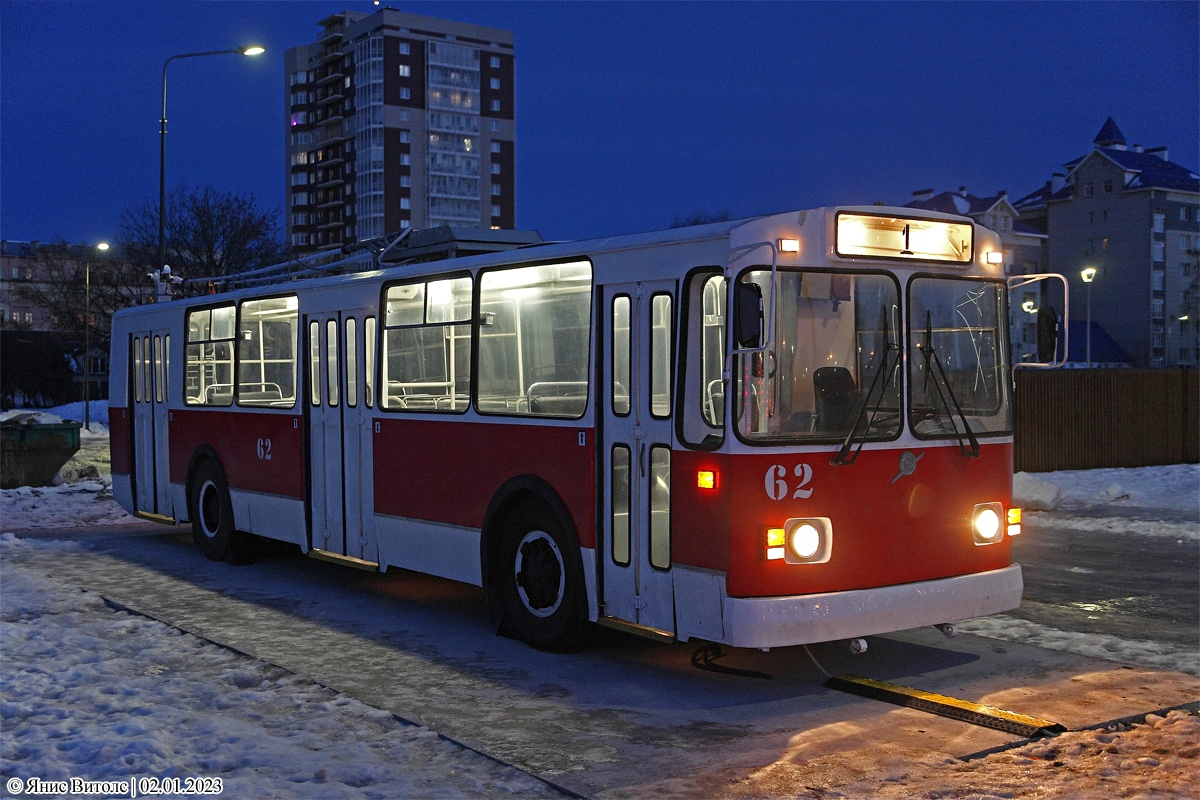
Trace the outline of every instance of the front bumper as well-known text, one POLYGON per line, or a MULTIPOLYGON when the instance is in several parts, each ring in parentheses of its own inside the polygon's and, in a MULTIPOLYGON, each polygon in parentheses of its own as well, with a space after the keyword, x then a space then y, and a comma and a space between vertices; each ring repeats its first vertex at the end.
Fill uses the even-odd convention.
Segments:
POLYGON ((722 642, 735 647, 766 648, 839 640, 892 632, 1000 613, 1019 607, 1023 588, 1022 571, 1017 563, 1005 568, 963 576, 884 587, 809 595, 761 598, 724 598, 722 611, 724 635, 722 642))

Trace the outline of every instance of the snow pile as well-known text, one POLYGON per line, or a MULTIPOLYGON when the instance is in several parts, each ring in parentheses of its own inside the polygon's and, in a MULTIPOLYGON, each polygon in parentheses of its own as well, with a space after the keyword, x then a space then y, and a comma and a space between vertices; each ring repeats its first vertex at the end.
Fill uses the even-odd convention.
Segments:
MULTIPOLYGON (((135 521, 112 499, 111 476, 97 474, 93 468, 93 478, 47 487, 20 487, 0 492, 0 530, 9 531, 36 528, 50 528, 121 524, 135 521)), ((68 473, 73 468, 68 465, 59 474, 68 473)))
POLYGON ((4 590, 0 595, 0 637, 4 644, 4 668, 0 676, 0 723, 4 731, 0 770, 4 777, 40 780, 221 777, 224 796, 309 798, 456 797, 514 795, 545 798, 562 796, 536 778, 445 740, 435 733, 283 670, 204 641, 161 623, 108 608, 99 596, 75 589, 12 561, 13 551, 20 548, 77 548, 79 544, 17 539, 8 533, 0 536, 0 557, 4 558, 4 590))
POLYGON ((1200 516, 1200 465, 1181 464, 1133 469, 1116 468, 1038 473, 1017 473, 1014 477, 1014 502, 1027 509, 1048 510, 1114 505, 1126 508, 1151 508, 1193 512, 1200 516), (1037 509, 1033 504, 1043 495, 1054 495, 1057 488, 1058 501, 1051 508, 1037 509))
POLYGON ((1060 487, 1048 481, 1038 480, 1027 473, 1018 473, 1014 475, 1013 488, 1013 503, 1027 511, 1048 511, 1056 509, 1062 500, 1062 491, 1060 487))

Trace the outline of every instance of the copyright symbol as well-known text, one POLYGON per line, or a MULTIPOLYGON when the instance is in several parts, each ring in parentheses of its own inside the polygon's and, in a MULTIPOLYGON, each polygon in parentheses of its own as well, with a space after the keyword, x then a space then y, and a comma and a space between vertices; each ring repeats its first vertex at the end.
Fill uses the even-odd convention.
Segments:
POLYGON ((23 780, 17 777, 13 777, 8 780, 6 784, 6 788, 8 792, 15 795, 22 793, 24 786, 23 780))

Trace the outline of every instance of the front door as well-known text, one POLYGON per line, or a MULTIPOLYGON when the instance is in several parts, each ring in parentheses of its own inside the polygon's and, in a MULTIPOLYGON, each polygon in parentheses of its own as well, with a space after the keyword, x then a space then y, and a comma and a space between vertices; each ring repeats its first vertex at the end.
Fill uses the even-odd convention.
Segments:
POLYGON ((671 552, 670 487, 673 400, 674 280, 616 285, 606 287, 605 334, 607 338, 601 384, 605 393, 603 434, 606 472, 604 499, 602 586, 603 615, 673 634, 675 630, 671 552))
POLYGON ((135 332, 131 335, 130 388, 134 402, 131 450, 133 457, 134 493, 136 511, 143 514, 164 517, 173 517, 168 490, 168 422, 169 358, 170 334, 164 329, 135 332))
POLYGON ((373 317, 365 317, 360 310, 306 315, 307 361, 306 397, 308 406, 307 445, 310 466, 309 507, 311 548, 372 563, 378 559, 373 532, 372 451, 370 410, 374 404, 372 372, 375 330, 373 317))

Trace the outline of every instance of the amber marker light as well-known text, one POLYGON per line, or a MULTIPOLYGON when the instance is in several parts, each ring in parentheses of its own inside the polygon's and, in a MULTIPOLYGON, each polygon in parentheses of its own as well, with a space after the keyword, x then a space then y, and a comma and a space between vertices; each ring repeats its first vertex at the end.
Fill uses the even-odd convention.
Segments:
POLYGON ((716 490, 718 487, 718 473, 714 470, 699 470, 697 474, 697 484, 698 488, 708 490, 716 490))
POLYGON ((785 548, 784 546, 786 533, 783 528, 768 528, 766 531, 766 556, 767 560, 783 560, 785 557, 785 548))
POLYGON ((1021 531, 1022 509, 1014 507, 1007 510, 1007 532, 1008 536, 1015 536, 1020 535, 1021 531))

